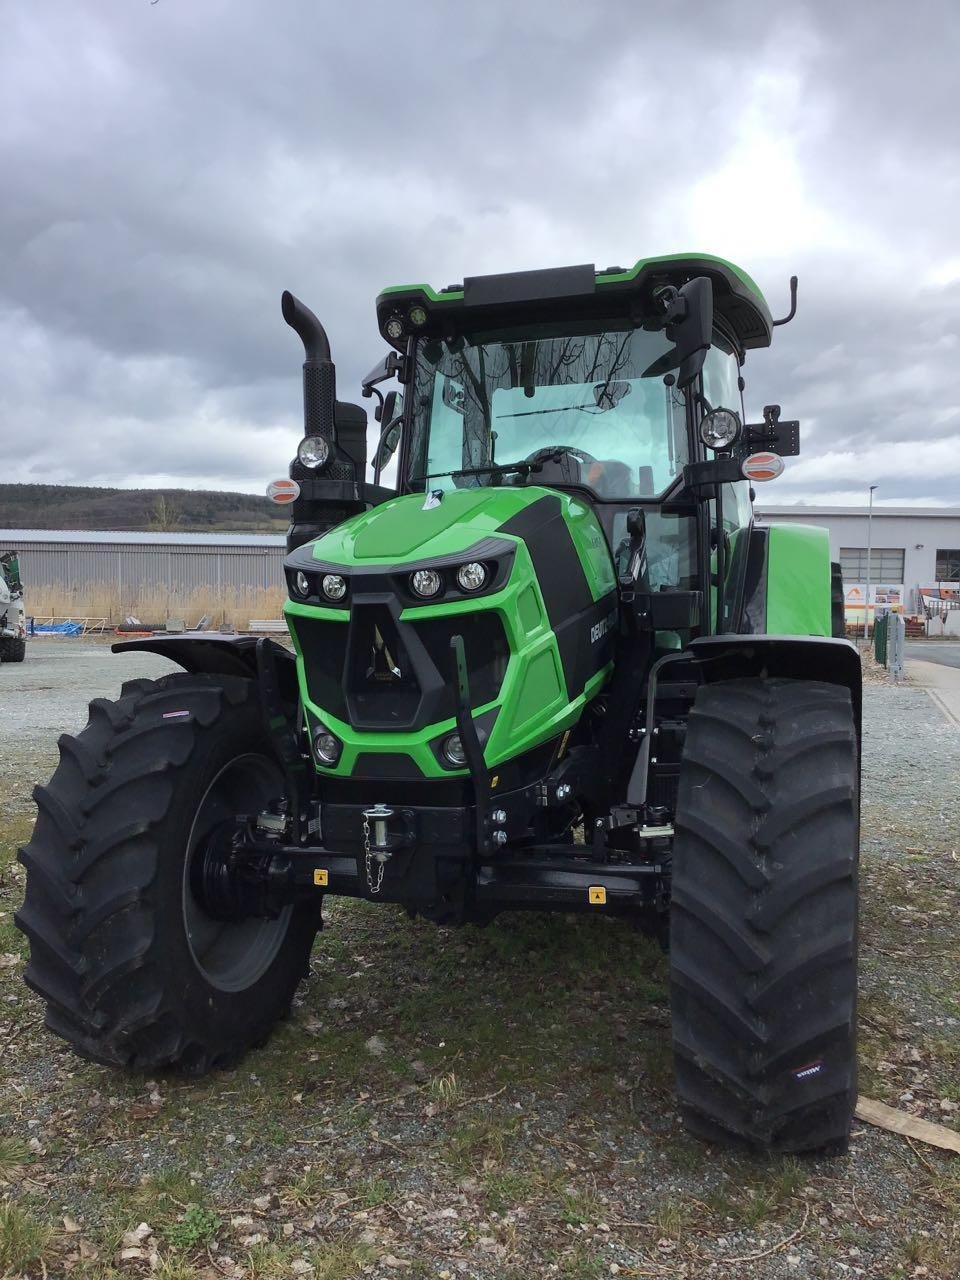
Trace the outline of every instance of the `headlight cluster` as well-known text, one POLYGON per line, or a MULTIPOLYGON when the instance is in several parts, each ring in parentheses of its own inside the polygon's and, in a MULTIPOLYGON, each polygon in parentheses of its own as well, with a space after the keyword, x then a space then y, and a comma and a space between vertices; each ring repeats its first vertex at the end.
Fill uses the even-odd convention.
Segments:
MULTIPOLYGON (((451 569, 420 568, 409 573, 406 580, 409 589, 414 596, 423 601, 437 599, 443 594, 447 584, 456 587, 464 594, 475 594, 490 584, 494 572, 490 565, 477 561, 470 561, 451 569), (447 575, 452 579, 448 584, 447 575)), ((330 572, 315 575, 299 569, 290 573, 291 594, 299 599, 319 598, 320 602, 345 603, 348 592, 348 578, 340 573, 330 572)))
MULTIPOLYGON (((343 600, 347 592, 347 581, 344 576, 334 573, 326 573, 320 579, 319 585, 320 589, 319 594, 332 602, 339 602, 343 600)), ((311 596, 315 590, 308 574, 301 570, 297 570, 293 575, 292 580, 293 594, 305 599, 311 596)))
MULTIPOLYGON (((489 573, 487 566, 480 562, 468 562, 456 568, 455 575, 457 584, 461 590, 467 593, 473 593, 483 588, 488 581, 489 573)), ((443 589, 444 581, 440 572, 434 569, 420 569, 410 575, 409 581, 412 592, 423 599, 430 599, 440 594, 443 589)))

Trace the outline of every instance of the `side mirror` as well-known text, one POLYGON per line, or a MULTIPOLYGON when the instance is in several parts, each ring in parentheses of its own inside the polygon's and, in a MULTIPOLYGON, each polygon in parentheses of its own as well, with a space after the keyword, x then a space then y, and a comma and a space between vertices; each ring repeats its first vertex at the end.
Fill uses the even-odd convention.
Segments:
POLYGON ((666 323, 665 330, 667 338, 675 344, 673 368, 678 366, 677 384, 681 389, 690 385, 700 372, 712 340, 713 318, 713 296, 712 283, 708 277, 695 277, 677 290, 669 285, 656 291, 655 298, 662 308, 666 323))
POLYGON ((391 391, 386 394, 377 416, 383 427, 373 458, 374 482, 378 484, 381 473, 395 453, 401 436, 403 404, 401 392, 391 391))

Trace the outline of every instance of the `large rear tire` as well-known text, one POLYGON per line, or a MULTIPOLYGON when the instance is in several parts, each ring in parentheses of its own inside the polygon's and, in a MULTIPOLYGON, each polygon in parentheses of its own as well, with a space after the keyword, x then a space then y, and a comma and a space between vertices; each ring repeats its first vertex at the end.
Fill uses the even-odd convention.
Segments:
POLYGON ((699 1136, 784 1152, 846 1148, 856 1097, 857 881, 859 792, 857 737, 849 692, 843 687, 818 682, 755 678, 701 686, 689 719, 678 792, 671 915, 671 977, 676 1083, 685 1125, 699 1136))
POLYGON ((313 907, 288 907, 276 918, 216 919, 205 911, 196 869, 206 834, 237 812, 253 813, 283 795, 282 774, 264 731, 254 682, 233 677, 177 674, 126 683, 117 702, 98 699, 91 704, 89 724, 78 737, 60 737, 60 763, 49 784, 34 791, 39 813, 31 840, 19 855, 27 870, 25 901, 16 919, 32 946, 25 981, 46 1000, 46 1025, 87 1059, 146 1070, 171 1065, 195 1074, 236 1061, 248 1047, 261 1042, 288 1008, 306 966, 319 918, 313 907))

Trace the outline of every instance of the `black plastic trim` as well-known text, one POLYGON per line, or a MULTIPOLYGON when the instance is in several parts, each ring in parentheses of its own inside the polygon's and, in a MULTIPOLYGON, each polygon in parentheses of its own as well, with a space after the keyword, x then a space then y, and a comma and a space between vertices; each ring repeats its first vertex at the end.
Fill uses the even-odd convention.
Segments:
POLYGON ((744 577, 742 602, 738 619, 734 619, 733 629, 743 634, 765 634, 767 625, 767 572, 769 540, 767 527, 754 526, 750 528, 744 577))

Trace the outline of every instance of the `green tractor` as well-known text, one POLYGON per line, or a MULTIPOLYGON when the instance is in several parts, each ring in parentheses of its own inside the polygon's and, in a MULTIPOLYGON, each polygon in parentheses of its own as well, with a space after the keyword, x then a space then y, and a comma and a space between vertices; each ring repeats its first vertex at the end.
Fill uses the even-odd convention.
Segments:
POLYGON ((676 1085, 684 1121, 696 1135, 779 1151, 844 1149, 855 1102, 860 669, 857 651, 843 638, 825 530, 754 522, 751 483, 778 475, 799 430, 770 405, 757 425, 743 422, 741 370, 748 350, 769 345, 775 323, 757 286, 741 269, 709 255, 676 255, 600 271, 588 266, 474 277, 438 292, 424 285, 387 288, 377 300, 378 327, 390 350, 362 384, 381 429, 367 482, 366 412, 337 399, 329 342, 317 317, 289 293, 282 314, 303 340, 305 433, 287 478, 270 486, 276 500, 290 502, 286 613, 295 653, 267 638, 198 634, 133 640, 113 647, 166 654, 184 673, 125 683, 117 701, 94 700, 85 730, 60 739, 61 761, 49 785, 37 789, 38 823, 23 852, 27 893, 17 921, 31 941, 27 981, 46 1001, 46 1024, 87 1058, 137 1069, 204 1070, 233 1063, 286 1012, 306 968, 327 894, 398 904, 441 925, 485 924, 506 910, 574 911, 621 916, 669 947, 676 1085))

